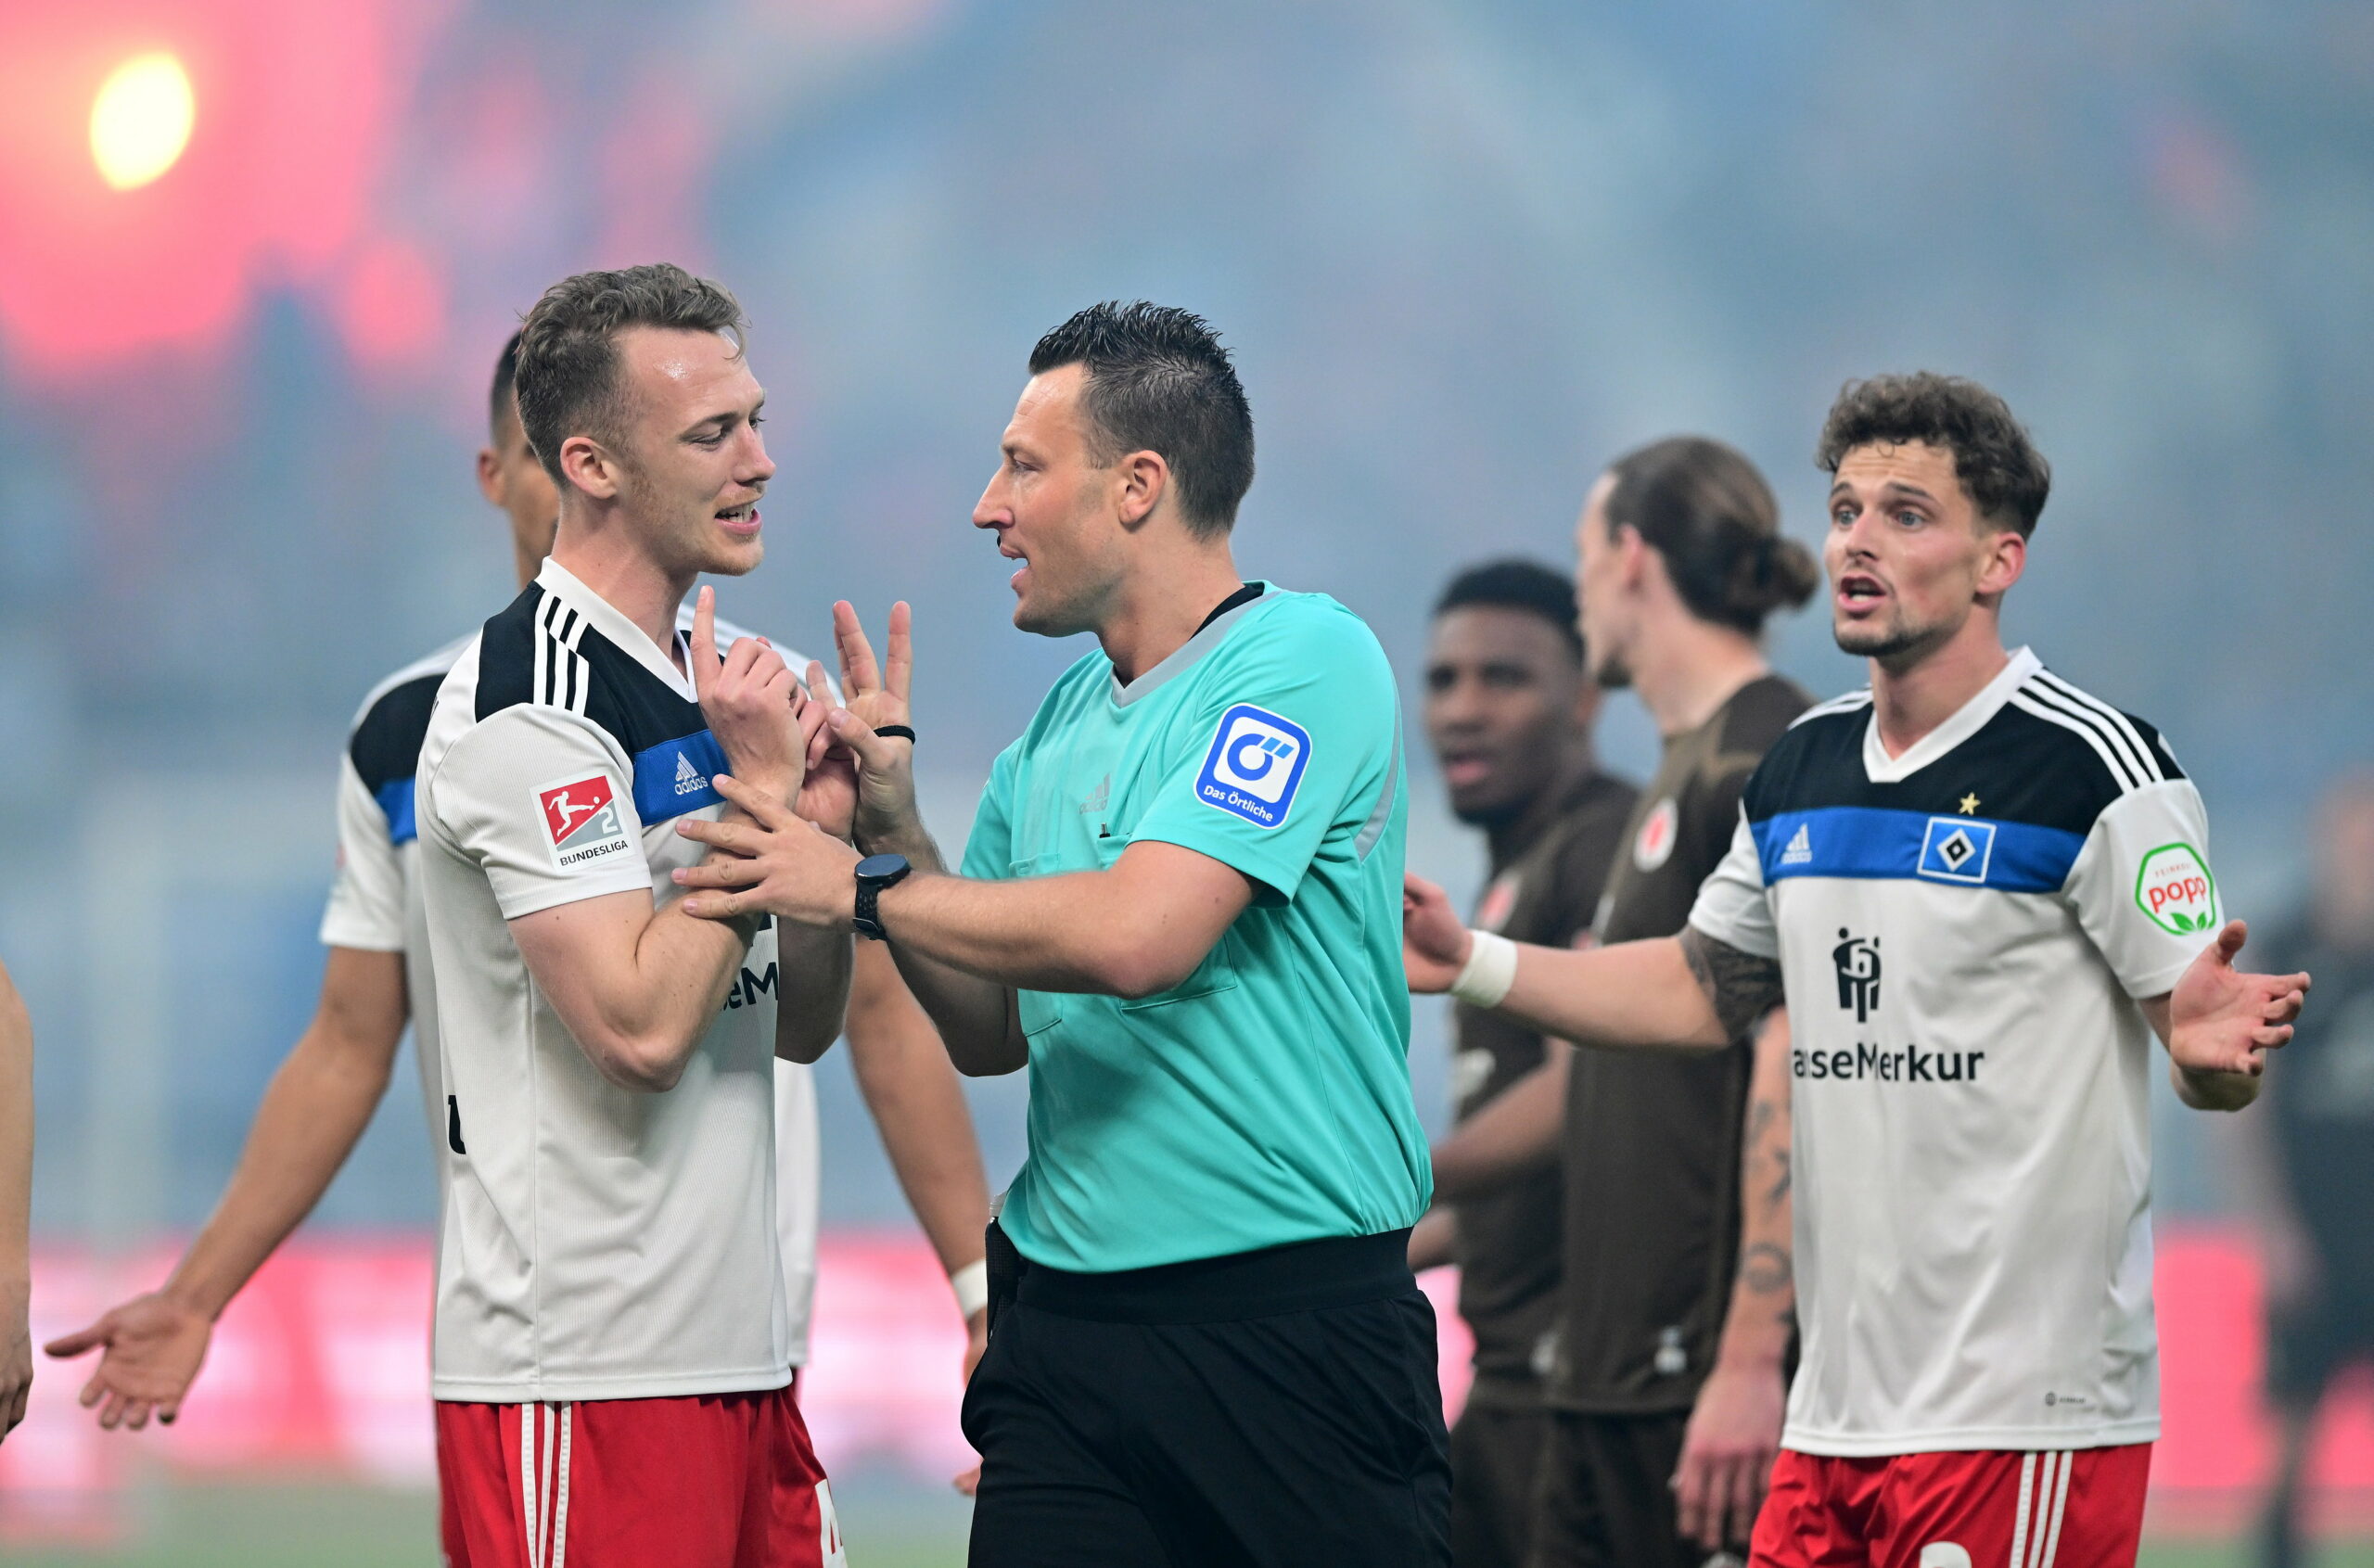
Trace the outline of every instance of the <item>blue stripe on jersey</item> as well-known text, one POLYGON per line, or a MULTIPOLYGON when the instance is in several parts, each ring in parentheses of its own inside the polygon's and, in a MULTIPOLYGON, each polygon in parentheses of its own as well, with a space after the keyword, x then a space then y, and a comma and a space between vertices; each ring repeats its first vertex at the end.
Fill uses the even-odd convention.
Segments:
POLYGON ((640 820, 647 826, 722 801, 709 782, 715 773, 725 769, 723 750, 710 731, 705 729, 647 747, 633 758, 632 795, 640 820))
POLYGON ((415 800, 415 779, 410 775, 385 782, 374 794, 389 825, 390 845, 401 846, 417 837, 415 800))
POLYGON ((2086 840, 2078 834, 2028 823, 1875 808, 1838 807, 1780 813, 1751 825, 1767 886, 1790 877, 1908 879, 2018 893, 2049 893, 2060 890, 2086 840))

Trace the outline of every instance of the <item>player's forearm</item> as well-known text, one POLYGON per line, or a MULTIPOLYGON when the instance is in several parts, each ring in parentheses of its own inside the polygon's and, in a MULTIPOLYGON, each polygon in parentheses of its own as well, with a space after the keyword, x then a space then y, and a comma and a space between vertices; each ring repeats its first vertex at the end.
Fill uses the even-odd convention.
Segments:
POLYGON ((780 991, 777 1015, 776 1053, 785 1060, 810 1064, 823 1056, 842 1031, 850 992, 852 937, 847 933, 778 924, 780 991))
POLYGON ((1794 1321, 1793 1252, 1791 1197, 1792 1162, 1789 1061, 1790 1037, 1785 1013, 1775 1012, 1758 1035, 1743 1131, 1741 1168, 1742 1228, 1739 1264, 1717 1352, 1720 1361, 1742 1366, 1776 1366, 1784 1358, 1794 1321))
POLYGON ((1479 1197, 1554 1163, 1560 1152, 1573 1047, 1552 1040, 1543 1064, 1512 1084, 1466 1119, 1431 1151, 1436 1201, 1454 1202, 1479 1197))
POLYGON ((403 1020, 400 1012, 385 1034, 364 1034, 343 1026, 325 1010, 298 1043, 267 1088, 236 1168, 216 1209, 166 1283, 166 1293, 211 1319, 217 1317, 292 1230, 311 1213, 362 1136, 386 1090, 403 1020))
POLYGON ((0 1296, 20 1302, 29 1284, 30 1209, 34 1129, 32 1069, 33 1045, 30 1016, 5 969, 0 969, 0 1296))
POLYGON ((984 1256, 983 1233, 989 1218, 987 1184, 974 1128, 955 1072, 930 1020, 901 982, 892 958, 877 944, 870 944, 855 959, 847 1033, 855 1075, 907 1201, 947 1271, 951 1274, 984 1256))
POLYGON ((633 1091, 662 1092, 673 1088, 738 976, 753 933, 748 921, 700 921, 684 914, 678 900, 654 912, 641 894, 620 894, 519 917, 511 924, 532 974, 587 1058, 606 1079, 633 1091), (574 914, 597 903, 607 907, 574 914))
POLYGON ((1736 1037, 1724 1031, 1716 1011, 1676 938, 1654 938, 1579 950, 1519 944, 1515 979, 1494 1011, 1549 1036, 1582 1044, 1625 1049, 1714 1049, 1736 1037))

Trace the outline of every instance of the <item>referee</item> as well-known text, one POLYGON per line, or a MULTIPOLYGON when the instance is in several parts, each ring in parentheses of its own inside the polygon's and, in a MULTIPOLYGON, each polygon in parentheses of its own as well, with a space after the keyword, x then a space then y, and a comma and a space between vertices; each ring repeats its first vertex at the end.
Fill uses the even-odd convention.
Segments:
POLYGON ((1228 533, 1253 471, 1252 419, 1228 356, 1197 316, 1143 303, 1091 307, 1042 338, 975 522, 1015 561, 1015 625, 1044 636, 1097 635, 993 767, 959 876, 948 874, 913 807, 905 723, 909 656, 900 610, 881 678, 848 606, 836 607, 849 707, 831 720, 862 768, 858 842, 869 859, 724 779, 718 787, 751 806, 759 826, 683 825, 725 853, 683 873, 688 912, 721 917, 749 911, 884 937, 965 1072, 1030 1071, 1029 1152, 999 1221, 1020 1261, 966 1399, 964 1429, 984 1458, 970 1551, 976 1568, 1230 1564, 1359 1568, 1448 1563, 1448 1481, 1433 1314, 1406 1265, 1408 1233, 1430 1195, 1428 1157, 1410 1091, 1399 932, 1405 813, 1397 682, 1370 629, 1331 598, 1240 580, 1228 533))

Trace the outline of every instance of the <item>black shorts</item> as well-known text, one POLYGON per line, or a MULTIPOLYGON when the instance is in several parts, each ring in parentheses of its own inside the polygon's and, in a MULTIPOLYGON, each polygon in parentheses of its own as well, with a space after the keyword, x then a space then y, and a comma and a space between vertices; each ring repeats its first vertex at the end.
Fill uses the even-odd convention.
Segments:
POLYGON ((2269 1309, 2266 1329, 2266 1380, 2268 1396, 2278 1404, 2305 1405, 2318 1400, 2338 1374, 2355 1362, 2374 1362, 2374 1290, 2360 1281, 2325 1280, 2308 1298, 2294 1305, 2269 1309))
POLYGON ((1452 1482, 1449 1528, 1454 1568, 1526 1568, 1538 1464, 1548 1430, 1549 1415, 1538 1404, 1503 1406, 1472 1397, 1449 1438, 1452 1482))
POLYGON ((978 1568, 1446 1568, 1449 1485, 1432 1307, 1407 1270, 1405 1232, 1320 1242, 1128 1273, 1085 1276, 1024 1264, 1014 1294, 995 1307, 989 1348, 965 1394, 963 1430, 984 1459, 968 1562, 978 1568))
POLYGON ((1714 1553, 1680 1538, 1671 1479, 1678 1466, 1689 1417, 1687 1410, 1640 1415, 1608 1415, 1552 1411, 1540 1465, 1531 1546, 1531 1568, 1691 1568, 1746 1556, 1744 1542, 1729 1553, 1714 1553))

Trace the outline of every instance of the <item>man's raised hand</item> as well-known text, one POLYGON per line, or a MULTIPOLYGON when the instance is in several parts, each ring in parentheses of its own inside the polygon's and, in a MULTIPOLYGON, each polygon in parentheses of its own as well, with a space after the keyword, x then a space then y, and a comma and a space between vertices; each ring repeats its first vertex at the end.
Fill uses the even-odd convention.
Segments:
POLYGON ((2176 1064, 2189 1074, 2232 1074, 2255 1078, 2265 1070, 2265 1052, 2289 1042, 2310 985, 2308 973, 2271 975, 2238 971, 2232 962, 2248 939, 2244 922, 2228 921, 2214 942, 2193 960, 2168 997, 2167 1046, 2176 1064))
POLYGON ((1442 887, 1412 873, 1405 873, 1404 913, 1404 962, 1410 989, 1422 995, 1447 992, 1469 959, 1472 939, 1465 923, 1460 920, 1442 887))
POLYGON ((916 822, 912 766, 913 742, 903 737, 880 735, 880 726, 911 724, 912 610, 903 600, 892 606, 885 659, 879 666, 853 606, 844 600, 834 606, 835 630, 845 706, 833 710, 828 720, 836 737, 854 759, 857 771, 856 836, 861 846, 881 844, 916 822))
POLYGON ((704 585, 697 593, 689 649, 693 679, 702 713, 724 752, 734 775, 784 802, 795 798, 805 777, 809 736, 803 733, 797 707, 798 683, 780 655, 762 639, 747 637, 736 641, 721 660, 715 645, 714 590, 704 585))
POLYGON ((856 757, 838 739, 827 722, 834 705, 822 662, 810 661, 805 684, 796 688, 795 701, 800 730, 806 744, 806 774, 794 804, 796 813, 838 839, 849 840, 852 835, 859 784, 856 757))

